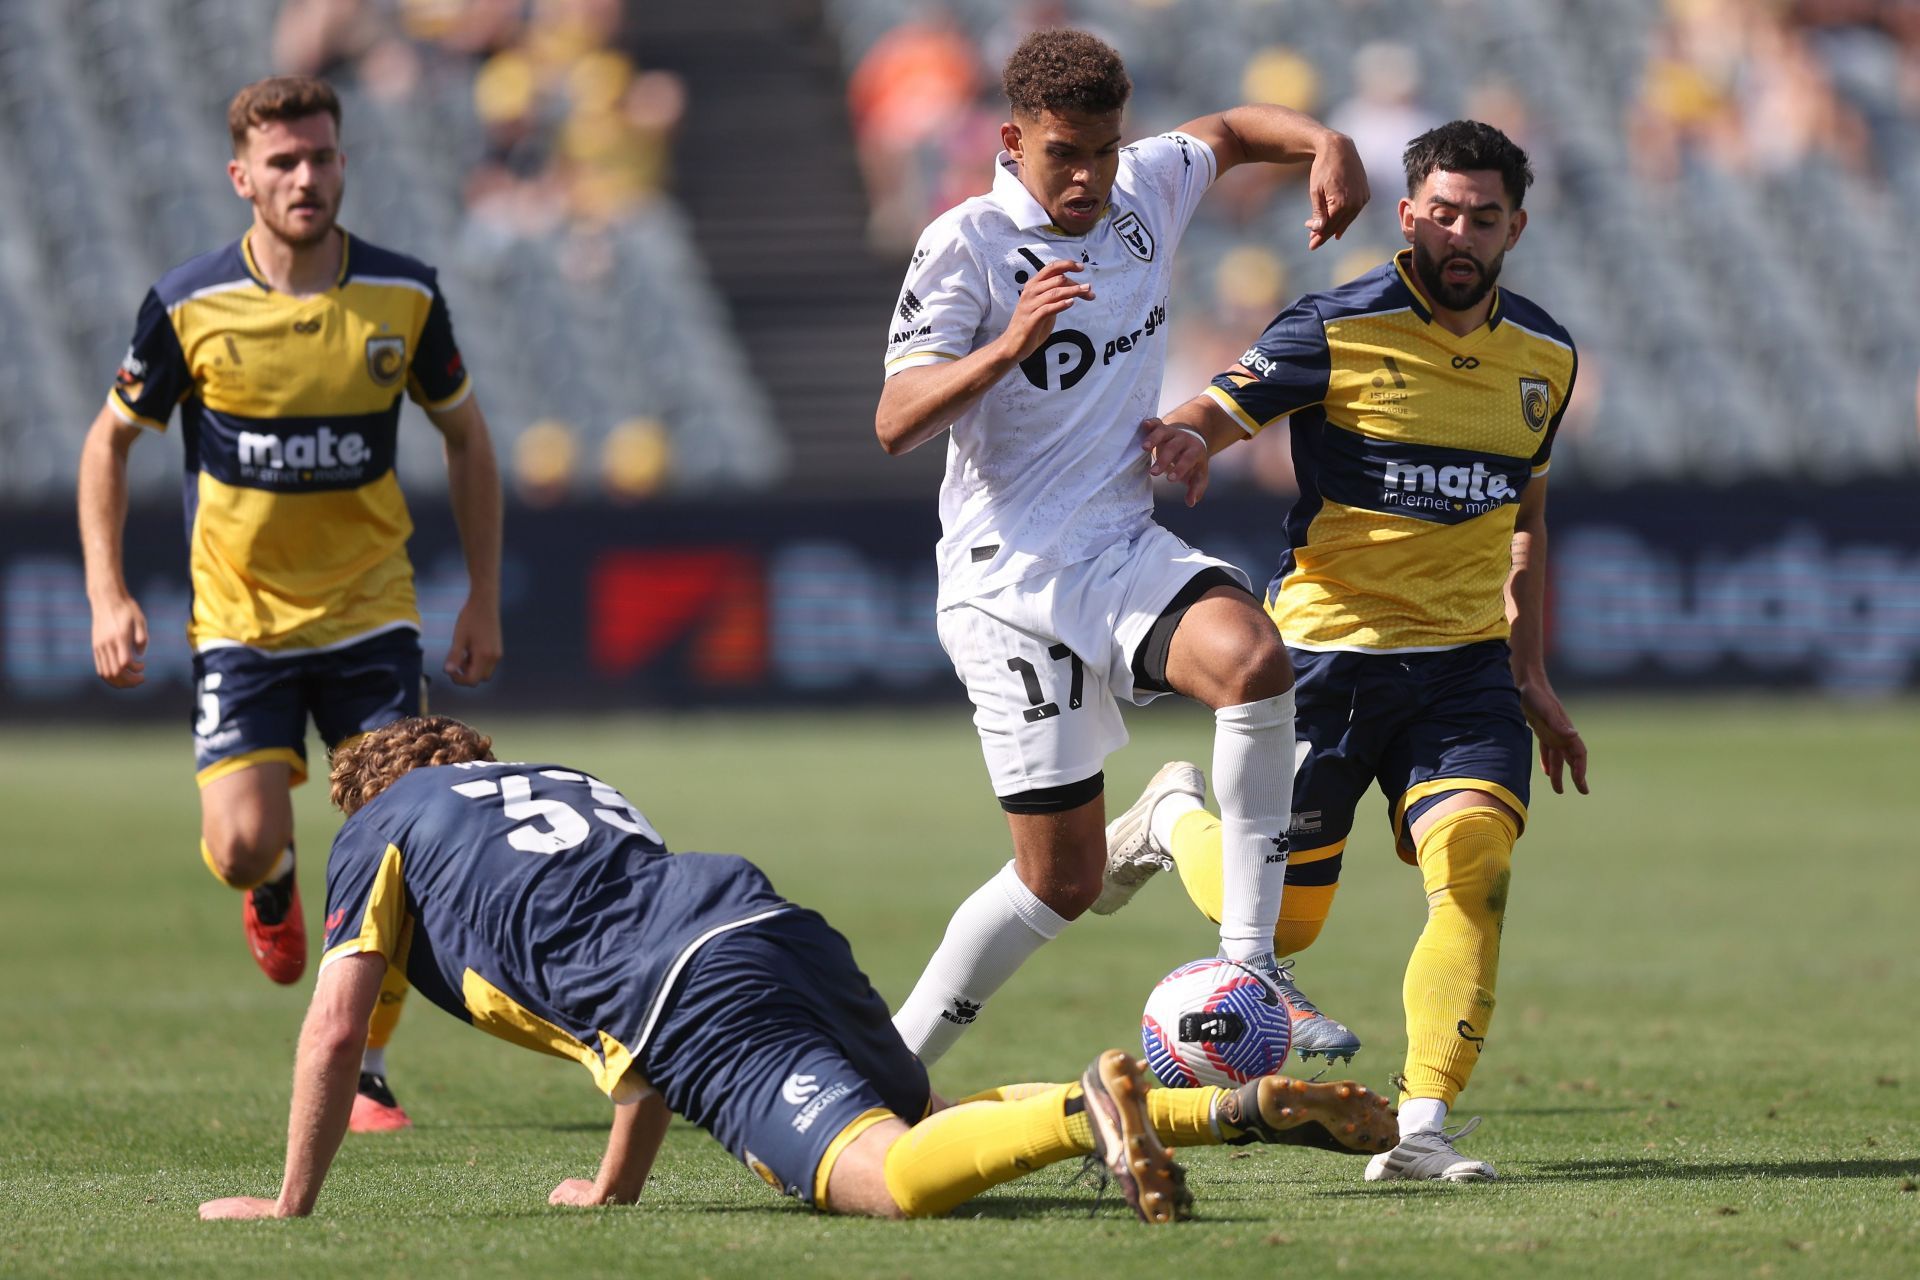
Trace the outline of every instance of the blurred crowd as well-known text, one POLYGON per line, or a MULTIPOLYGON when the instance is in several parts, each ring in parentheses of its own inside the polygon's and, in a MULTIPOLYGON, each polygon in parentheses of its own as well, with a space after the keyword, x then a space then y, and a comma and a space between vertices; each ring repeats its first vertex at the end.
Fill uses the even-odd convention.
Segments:
POLYGON ((483 130, 483 147, 465 172, 464 202, 473 220, 508 236, 550 235, 565 224, 597 226, 617 221, 660 191, 668 179, 671 138, 686 108, 682 85, 671 73, 638 68, 621 46, 621 0, 284 0, 274 34, 274 60, 281 70, 356 83, 382 104, 405 104, 429 81, 470 87, 472 114, 483 130))
MULTIPOLYGON (((1592 188, 1611 181, 1609 153, 1621 156, 1648 201, 1686 200, 1685 184, 1702 173, 1763 192, 1765 182, 1841 180, 1841 197, 1895 228, 1891 197, 1920 198, 1920 4, 1913 0, 1575 0, 1534 7, 1529 0, 1437 0, 1421 6, 1378 0, 1307 4, 1276 0, 1185 7, 1168 0, 1036 0, 1009 6, 958 0, 828 0, 846 33, 850 64, 848 103, 872 203, 871 240, 882 254, 902 261, 922 227, 937 213, 986 188, 1005 110, 997 69, 1026 31, 1059 24, 1094 29, 1121 50, 1137 88, 1127 127, 1136 136, 1242 101, 1274 102, 1312 113, 1354 138, 1373 183, 1374 202, 1341 242, 1309 258, 1293 244, 1304 207, 1304 171, 1252 166, 1231 173, 1201 207, 1182 258, 1183 322, 1173 327, 1165 396, 1176 403, 1229 363, 1292 295, 1342 282, 1378 265, 1402 245, 1394 203, 1402 192, 1401 151, 1413 136, 1456 115, 1492 122, 1529 150, 1538 179, 1527 205, 1558 220, 1509 261, 1508 281, 1554 308, 1560 279, 1540 257, 1598 216, 1592 188), (1574 49, 1588 66, 1540 62, 1540 48, 1574 49), (1589 30, 1607 47, 1579 48, 1589 30)), ((1584 334, 1582 384, 1562 436, 1577 442, 1593 431, 1610 382, 1645 381, 1658 371, 1591 331, 1584 334)), ((1225 469, 1284 492, 1293 486, 1283 432, 1221 457, 1225 469)), ((1611 309, 1593 298, 1593 315, 1609 318, 1644 300, 1631 285, 1611 309)), ((1907 367, 1901 430, 1911 457, 1913 367, 1907 367)), ((1584 287, 1606 256, 1592 253, 1571 275, 1584 287)))

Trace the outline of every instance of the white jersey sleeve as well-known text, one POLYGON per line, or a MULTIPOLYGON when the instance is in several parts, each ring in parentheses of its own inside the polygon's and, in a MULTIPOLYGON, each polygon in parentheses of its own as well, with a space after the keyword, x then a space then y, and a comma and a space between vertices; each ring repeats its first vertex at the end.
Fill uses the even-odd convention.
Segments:
POLYGON ((1162 202, 1169 229, 1175 242, 1180 238, 1217 174, 1217 161, 1209 145, 1193 135, 1174 131, 1132 143, 1126 148, 1138 179, 1152 188, 1162 202))
POLYGON ((990 305, 987 284, 972 246, 965 237, 960 219, 950 213, 927 226, 913 254, 891 322, 884 366, 888 377, 905 369, 960 359, 974 350, 977 333, 990 305))

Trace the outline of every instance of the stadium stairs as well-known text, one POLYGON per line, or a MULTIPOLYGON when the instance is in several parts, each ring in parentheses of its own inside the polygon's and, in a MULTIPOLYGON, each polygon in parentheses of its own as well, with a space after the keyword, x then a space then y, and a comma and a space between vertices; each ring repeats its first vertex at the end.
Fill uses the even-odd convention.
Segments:
POLYGON ((873 415, 881 384, 882 347, 903 264, 881 261, 865 243, 866 203, 845 108, 839 53, 815 0, 729 0, 724 4, 646 4, 631 9, 627 31, 640 64, 676 72, 685 82, 690 103, 678 142, 677 197, 688 212, 711 278, 732 314, 742 361, 761 379, 792 449, 790 485, 813 492, 935 492, 943 449, 927 446, 904 458, 887 458, 873 438, 873 415))

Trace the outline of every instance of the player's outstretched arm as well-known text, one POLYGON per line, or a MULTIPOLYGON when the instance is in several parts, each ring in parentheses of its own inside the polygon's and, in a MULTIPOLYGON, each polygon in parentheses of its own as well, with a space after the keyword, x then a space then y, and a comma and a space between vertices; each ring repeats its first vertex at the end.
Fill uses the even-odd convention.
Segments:
POLYGON ((891 456, 903 454, 938 435, 1050 336, 1057 316, 1081 298, 1094 298, 1091 284, 1075 282, 1070 274, 1085 269, 1079 262, 1059 260, 1047 264, 1027 281, 1007 328, 999 337, 957 361, 902 370, 886 380, 876 413, 875 432, 883 449, 891 456))
POLYGON ((549 1204, 557 1206, 591 1206, 635 1203, 639 1199, 672 1116, 662 1096, 642 1080, 642 1092, 636 1100, 616 1103, 614 1120, 598 1175, 593 1179, 569 1178, 555 1187, 549 1197, 549 1204))
POLYGON ((92 619, 92 648, 97 674, 110 685, 124 689, 144 682, 143 654, 149 638, 144 613, 126 587, 122 558, 127 499, 126 469, 130 448, 144 429, 126 422, 108 408, 102 409, 89 429, 82 449, 77 492, 78 519, 92 619))
POLYGON ((1538 738, 1541 762, 1555 793, 1564 793, 1563 775, 1569 773, 1579 794, 1588 794, 1588 749, 1550 684, 1544 662, 1544 624, 1547 545, 1545 476, 1532 480, 1520 502, 1512 546, 1512 566, 1506 592, 1512 654, 1511 667, 1527 719, 1538 738))
POLYGON ((378 997, 387 961, 376 952, 343 956, 322 968, 302 1030, 296 1061, 283 1184, 277 1199, 241 1196, 205 1201, 198 1214, 205 1220, 306 1216, 311 1213, 322 1183, 348 1127, 370 1017, 378 997))
POLYGON ((443 671, 456 683, 472 687, 489 679, 504 653, 500 606, 500 570, 503 520, 501 482, 487 424, 475 397, 470 395, 455 407, 428 415, 444 438, 449 478, 449 493, 469 575, 469 595, 457 619, 443 671))
POLYGON ((1311 161, 1309 188, 1312 214, 1306 222, 1310 250, 1341 236, 1368 202, 1370 191, 1365 170, 1352 139, 1301 113, 1271 104, 1247 104, 1198 119, 1180 127, 1180 131, 1204 140, 1213 151, 1219 174, 1246 161, 1285 164, 1311 161))
POLYGON ((1143 420, 1142 448, 1151 455, 1150 473, 1186 486, 1186 504, 1191 508, 1204 496, 1208 484, 1211 455, 1247 437, 1229 415, 1207 396, 1199 396, 1175 408, 1163 417, 1143 420))

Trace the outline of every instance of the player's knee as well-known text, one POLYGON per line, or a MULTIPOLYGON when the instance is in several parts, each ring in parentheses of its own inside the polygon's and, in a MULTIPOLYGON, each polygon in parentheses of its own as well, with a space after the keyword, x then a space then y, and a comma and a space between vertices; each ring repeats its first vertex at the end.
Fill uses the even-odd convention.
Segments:
POLYGON ((1212 665, 1215 677, 1217 706, 1231 706, 1257 702, 1283 694, 1292 686, 1293 676, 1290 658, 1277 633, 1262 617, 1258 626, 1246 629, 1237 635, 1234 643, 1218 648, 1212 665))
POLYGON ((1488 805, 1463 808, 1444 816, 1425 832, 1418 848, 1419 861, 1430 892, 1443 889, 1465 904, 1483 904, 1495 917, 1504 913, 1511 872, 1512 854, 1518 832, 1515 820, 1505 808, 1488 805))
POLYGON ((213 874, 230 886, 241 889, 250 889, 265 881, 290 841, 290 833, 258 827, 239 827, 223 825, 203 832, 202 843, 203 858, 213 874))
POLYGON ((1046 869, 1038 878, 1039 883, 1027 885, 1031 892, 1055 914, 1066 920, 1073 920, 1084 914, 1097 899, 1102 891, 1104 864, 1092 867, 1059 866, 1046 869))

